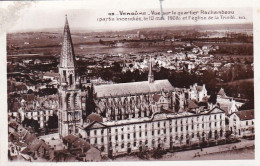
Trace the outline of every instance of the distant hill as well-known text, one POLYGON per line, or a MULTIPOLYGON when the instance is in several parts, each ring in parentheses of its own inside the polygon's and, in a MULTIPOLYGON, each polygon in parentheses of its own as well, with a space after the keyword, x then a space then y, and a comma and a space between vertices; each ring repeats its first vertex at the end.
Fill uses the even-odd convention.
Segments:
MULTIPOLYGON (((74 33, 95 33, 99 34, 106 33, 112 33, 112 34, 116 32, 117 33, 135 33, 138 31, 166 31, 164 30, 171 31, 178 31, 182 30, 185 31, 192 30, 196 31, 211 30, 228 30, 232 31, 233 30, 244 29, 253 30, 253 24, 251 23, 247 23, 249 24, 221 24, 201 25, 177 25, 161 27, 145 28, 135 29, 127 30, 123 30, 117 31, 119 30, 112 31, 100 30, 96 31, 94 30, 92 31, 86 30, 82 28, 75 28, 71 29, 71 32, 74 33)), ((19 32, 21 33, 40 32, 58 33, 62 33, 63 31, 63 27, 61 28, 49 28, 38 30, 34 30, 26 32, 19 32)))

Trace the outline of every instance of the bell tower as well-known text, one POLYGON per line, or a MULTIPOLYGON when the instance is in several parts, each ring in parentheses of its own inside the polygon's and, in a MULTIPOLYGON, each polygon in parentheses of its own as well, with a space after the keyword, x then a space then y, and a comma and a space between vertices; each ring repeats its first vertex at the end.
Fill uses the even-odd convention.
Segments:
POLYGON ((58 91, 59 97, 59 108, 58 112, 59 126, 59 133, 60 137, 64 137, 70 134, 77 134, 78 130, 77 127, 83 123, 82 118, 82 110, 81 97, 80 82, 77 78, 76 72, 75 55, 68 22, 67 16, 66 14, 63 36, 63 40, 60 58, 60 64, 58 65, 59 71, 59 87, 58 91))

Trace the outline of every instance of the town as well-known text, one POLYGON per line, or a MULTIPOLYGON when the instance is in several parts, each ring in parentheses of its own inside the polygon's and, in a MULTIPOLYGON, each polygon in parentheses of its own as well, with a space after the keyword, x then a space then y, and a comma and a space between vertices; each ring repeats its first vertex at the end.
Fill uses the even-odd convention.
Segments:
POLYGON ((227 31, 219 30, 196 30, 184 29, 179 30, 171 29, 164 31, 148 29, 119 32, 96 33, 88 34, 71 32, 67 15, 64 28, 58 33, 41 32, 33 33, 7 34, 7 47, 8 121, 8 154, 9 160, 16 161, 116 161, 128 156, 134 156, 136 160, 156 160, 172 154, 196 152, 192 157, 200 156, 207 152, 220 146, 236 148, 254 148, 254 90, 253 35, 249 28, 245 30, 238 26, 227 31))

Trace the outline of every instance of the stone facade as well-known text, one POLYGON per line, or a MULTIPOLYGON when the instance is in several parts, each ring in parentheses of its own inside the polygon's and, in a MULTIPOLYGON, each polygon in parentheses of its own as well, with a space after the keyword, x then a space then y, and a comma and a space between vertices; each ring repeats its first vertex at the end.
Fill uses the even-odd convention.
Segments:
POLYGON ((92 145, 100 149, 102 155, 108 155, 113 156, 135 152, 159 148, 166 149, 170 149, 184 145, 192 145, 192 144, 204 142, 212 140, 220 140, 225 138, 225 114, 223 110, 215 107, 212 110, 199 113, 192 113, 188 112, 177 114, 173 114, 159 113, 155 114, 150 118, 145 118, 133 120, 126 120, 100 123, 98 122, 92 122, 85 127, 81 127, 79 132, 82 138, 86 139, 92 145))

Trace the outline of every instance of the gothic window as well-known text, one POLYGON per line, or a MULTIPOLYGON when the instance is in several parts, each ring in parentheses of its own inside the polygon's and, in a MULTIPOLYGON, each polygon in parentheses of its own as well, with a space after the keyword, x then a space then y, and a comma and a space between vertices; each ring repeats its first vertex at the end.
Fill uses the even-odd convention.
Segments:
POLYGON ((73 99, 74 104, 73 102, 74 108, 78 108, 77 95, 77 93, 75 93, 73 99))
POLYGON ((64 69, 63 74, 64 77, 66 82, 66 71, 64 69))
POLYGON ((69 85, 71 86, 73 83, 72 74, 70 74, 69 77, 69 85))
POLYGON ((71 97, 69 93, 68 93, 66 97, 67 110, 68 109, 72 108, 71 107, 71 97))

